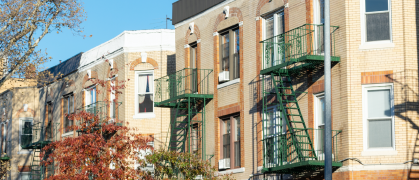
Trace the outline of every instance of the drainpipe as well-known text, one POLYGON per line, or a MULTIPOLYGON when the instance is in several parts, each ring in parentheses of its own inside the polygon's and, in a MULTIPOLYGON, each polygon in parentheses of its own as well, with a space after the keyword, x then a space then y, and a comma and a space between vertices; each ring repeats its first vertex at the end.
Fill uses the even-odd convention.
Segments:
POLYGON ((324 0, 324 14, 325 18, 324 31, 325 57, 324 64, 325 80, 325 114, 326 118, 325 127, 325 167, 324 176, 325 180, 332 180, 332 142, 331 119, 331 62, 330 31, 330 0, 324 0))

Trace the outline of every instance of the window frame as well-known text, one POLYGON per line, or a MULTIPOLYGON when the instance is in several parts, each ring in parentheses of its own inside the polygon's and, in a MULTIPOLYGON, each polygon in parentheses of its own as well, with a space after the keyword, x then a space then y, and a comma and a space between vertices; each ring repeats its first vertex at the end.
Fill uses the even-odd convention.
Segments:
POLYGON ((33 124, 34 124, 33 120, 34 122, 33 118, 19 118, 19 149, 22 150, 23 150, 22 147, 22 135, 24 135, 22 131, 23 131, 23 128, 24 122, 29 121, 31 122, 32 130, 32 140, 34 135, 33 130, 33 124))
MULTIPOLYGON (((96 90, 97 91, 96 85, 96 84, 89 87, 84 89, 85 96, 84 97, 84 103, 85 107, 82 108, 86 108, 86 106, 91 105, 97 103, 97 94, 96 90), (87 98, 86 93, 91 92, 92 89, 95 89, 95 102, 92 102, 89 104, 87 104, 88 97, 87 99, 86 96, 87 98)), ((92 96, 88 96, 91 98, 89 98, 90 100, 91 101, 92 96)))
POLYGON ((111 89, 109 95, 109 115, 110 117, 109 122, 115 122, 116 116, 116 107, 118 106, 116 102, 116 91, 114 89, 116 85, 115 80, 116 82, 116 78, 115 76, 110 79, 110 87, 111 89))
POLYGON ((385 151, 396 151, 395 134, 395 129, 394 108, 394 91, 393 84, 391 83, 384 83, 380 84, 362 85, 362 101, 363 133, 363 148, 364 152, 385 151), (391 117, 388 119, 391 119, 392 131, 391 129, 392 137, 391 135, 392 141, 392 147, 370 148, 368 146, 368 120, 368 90, 382 90, 384 89, 389 89, 390 91, 390 105, 391 117))
POLYGON ((228 41, 229 47, 228 64, 229 80, 227 81, 222 82, 218 82, 218 84, 222 84, 239 79, 240 79, 240 51, 242 51, 242 47, 240 47, 240 41, 244 41, 240 37, 240 26, 237 24, 223 30, 219 31, 219 65, 220 73, 225 71, 223 65, 223 36, 227 34, 229 35, 229 43, 228 41), (239 50, 236 54, 237 48, 236 48, 237 43, 237 38, 239 41, 239 50), (237 55, 237 63, 235 62, 235 58, 237 55), (236 31, 239 31, 238 35, 236 35, 236 31), (234 74, 236 71, 237 75, 234 74))
POLYGON ((30 172, 19 172, 19 180, 22 180, 22 176, 24 175, 29 176, 29 179, 31 179, 30 176, 30 172))
MULTIPOLYGON (((66 128, 68 127, 66 126, 65 121, 67 121, 67 118, 65 114, 71 114, 75 113, 75 98, 73 93, 69 93, 67 94, 62 96, 63 104, 62 109, 63 107, 63 122, 62 120, 63 126, 63 135, 61 136, 65 136, 72 135, 73 133, 73 131, 69 131, 67 132, 66 128), (64 112, 65 100, 66 99, 70 99, 72 97, 73 104, 73 109, 71 113, 70 112, 69 103, 67 103, 67 112, 64 112)), ((74 121, 73 124, 71 125, 74 125, 74 121)), ((69 102, 68 100, 67 102, 69 102)))
MULTIPOLYGON (((320 128, 318 127, 323 126, 325 126, 325 123, 321 125, 319 122, 319 118, 318 114, 320 109, 319 110, 320 103, 320 99, 324 99, 325 97, 325 95, 323 91, 322 93, 314 94, 314 115, 314 136, 315 140, 314 145, 315 152, 318 153, 320 147, 319 146, 321 145, 319 141, 319 137, 320 137, 318 133, 320 128)), ((324 147, 323 148, 323 153, 319 154, 316 154, 319 156, 323 156, 324 158, 324 147)), ((322 142, 324 143, 324 141, 322 142)), ((324 144, 322 145, 324 146, 324 144)))
POLYGON ((135 87, 134 98, 135 96, 134 104, 135 102, 134 107, 135 107, 133 119, 142 119, 155 118, 155 111, 156 109, 153 104, 153 112, 149 112, 139 113, 138 111, 139 107, 138 96, 138 76, 141 74, 152 74, 153 80, 152 78, 153 86, 153 92, 151 93, 149 93, 153 95, 153 103, 155 102, 155 92, 154 85, 155 75, 154 70, 144 70, 140 71, 135 71, 135 87))
POLYGON ((361 26, 361 44, 360 49, 380 48, 393 47, 394 47, 393 41, 392 30, 392 13, 391 0, 388 0, 388 6, 389 20, 389 24, 390 40, 384 40, 367 42, 366 35, 366 15, 369 14, 373 14, 383 12, 385 11, 379 11, 372 13, 367 13, 366 10, 365 0, 361 0, 360 3, 361 26))
MULTIPOLYGON (((241 152, 241 147, 243 147, 243 144, 242 144, 240 139, 237 140, 239 142, 240 148, 239 153, 241 154, 239 155, 240 161, 240 166, 237 166, 235 162, 237 157, 236 155, 235 142, 236 142, 235 138, 237 134, 236 129, 237 131, 237 118, 240 123, 240 127, 242 123, 240 118, 240 114, 235 113, 235 114, 225 116, 221 118, 220 119, 220 128, 221 132, 220 139, 220 152, 222 152, 222 156, 219 157, 222 157, 218 160, 226 159, 223 157, 225 156, 223 152, 224 150, 224 143, 223 138, 226 126, 226 121, 230 121, 230 126, 229 147, 230 168, 224 170, 238 169, 244 166, 241 162, 242 158, 243 158, 241 152)), ((243 132, 241 130, 240 133, 240 138, 243 136, 243 132)))
MULTIPOLYGON (((266 20, 272 18, 273 18, 273 25, 274 29, 273 36, 269 38, 274 38, 274 37, 284 33, 286 32, 285 29, 285 18, 284 14, 285 12, 285 8, 281 8, 281 9, 268 13, 264 14, 261 19, 262 19, 262 40, 267 40, 266 25, 266 20), (278 24, 281 16, 278 14, 281 14, 282 12, 282 33, 279 32, 278 24)), ((276 50, 278 49, 278 45, 276 43, 273 48, 274 54, 274 58, 272 59, 279 59, 279 56, 281 56, 276 50)), ((266 66, 267 65, 263 63, 265 62, 261 62, 262 64, 262 69, 269 68, 264 66, 266 66)), ((278 62, 275 61, 275 62, 276 63, 279 63, 278 62)), ((273 65, 278 65, 278 64, 275 64, 273 65)), ((279 62, 280 65, 281 62, 279 62)), ((273 63, 274 62, 270 62, 273 63)))

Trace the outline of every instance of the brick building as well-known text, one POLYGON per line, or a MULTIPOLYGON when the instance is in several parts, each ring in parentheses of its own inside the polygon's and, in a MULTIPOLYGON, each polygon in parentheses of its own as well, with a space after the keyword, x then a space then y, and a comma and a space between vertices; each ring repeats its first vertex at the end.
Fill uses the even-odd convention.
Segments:
POLYGON ((110 120, 137 129, 136 133, 140 133, 154 138, 154 147, 159 148, 166 146, 165 142, 170 121, 170 110, 154 107, 154 79, 166 76, 168 72, 174 72, 175 56, 174 30, 160 30, 149 30, 125 31, 114 38, 100 45, 85 52, 76 55, 47 70, 58 79, 38 86, 34 83, 29 87, 24 87, 6 91, 0 94, 1 102, 6 112, 1 123, 3 128, 1 138, 3 147, 2 152, 7 154, 11 159, 11 169, 8 173, 8 179, 42 179, 53 172, 54 166, 44 167, 39 165, 39 150, 51 141, 58 141, 68 137, 75 137, 79 133, 68 129, 74 123, 64 115, 83 110, 102 116, 104 113, 110 120), (121 94, 115 93, 112 86, 125 86, 121 94), (100 85, 97 80, 104 81, 104 86, 100 85))
MULTIPOLYGON (((173 109, 172 128, 169 149, 181 151, 196 152, 204 159, 209 159, 218 169, 217 175, 231 173, 238 179, 284 178, 305 179, 322 178, 324 159, 323 149, 324 105, 324 75, 323 8, 323 0, 208 0, 197 3, 192 0, 179 0, 173 4, 173 21, 176 37, 176 73, 156 81, 169 92, 161 92, 162 98, 156 100, 156 106, 173 109)), ((417 5, 414 1, 381 0, 377 1, 362 0, 358 1, 331 1, 332 93, 333 164, 334 179, 406 179, 419 178, 419 167, 412 162, 419 157, 417 150, 418 121, 417 114, 418 74, 416 9, 417 5)))

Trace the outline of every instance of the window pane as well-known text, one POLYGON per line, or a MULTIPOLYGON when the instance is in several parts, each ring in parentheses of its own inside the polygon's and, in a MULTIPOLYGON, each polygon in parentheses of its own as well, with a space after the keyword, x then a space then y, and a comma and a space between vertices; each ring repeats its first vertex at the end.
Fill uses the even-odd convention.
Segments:
POLYGON ((229 58, 230 48, 229 44, 230 44, 229 38, 229 34, 228 33, 222 36, 222 67, 221 67, 223 71, 228 71, 229 69, 229 58))
POLYGON ((20 180, 30 180, 30 174, 28 173, 21 173, 21 177, 20 180))
POLYGON ((265 38, 268 39, 274 36, 274 19, 275 18, 271 17, 267 19, 265 19, 265 38))
POLYGON ((24 146, 29 145, 30 144, 32 139, 32 135, 21 135, 21 145, 24 146))
POLYGON ((69 113, 73 113, 74 111, 74 96, 72 95, 70 96, 69 97, 69 113))
POLYGON ((235 149, 234 148, 235 152, 234 151, 235 155, 234 153, 235 161, 235 165, 236 167, 240 167, 241 165, 241 156, 240 151, 241 153, 240 149, 241 151, 240 146, 240 141, 238 141, 234 143, 235 149))
POLYGON ((280 12, 279 14, 278 12, 278 22, 277 24, 278 32, 276 33, 281 34, 285 32, 284 19, 284 12, 280 12))
POLYGON ((317 147, 316 149, 318 154, 323 154, 324 152, 324 126, 319 126, 317 131, 316 129, 317 135, 317 147))
POLYGON ((230 134, 224 134, 223 137, 223 154, 224 158, 230 158, 230 134))
POLYGON ((390 31, 389 14, 387 11, 386 13, 368 14, 366 16, 367 37, 367 41, 369 41, 390 40, 390 31))
POLYGON ((233 79, 240 78, 240 45, 240 34, 239 29, 235 29, 237 30, 234 30, 235 39, 234 58, 233 56, 234 60, 233 66, 234 65, 233 69, 234 69, 233 79))
POLYGON ((235 130, 236 134, 235 137, 235 141, 240 141, 240 134, 241 136, 240 127, 240 117, 235 117, 236 125, 236 132, 235 130))
POLYGON ((153 108, 154 104, 153 99, 153 95, 151 94, 142 94, 138 95, 139 110, 137 111, 140 113, 149 112, 153 112, 153 108))
POLYGON ((154 88, 153 82, 153 78, 152 74, 142 74, 138 76, 138 93, 142 94, 147 93, 153 92, 153 86, 154 88))
POLYGON ((368 90, 368 118, 370 118, 391 117, 390 97, 390 89, 384 89, 380 90, 368 90))
POLYGON ((365 0, 366 12, 383 11, 387 11, 388 9, 388 0, 365 0))
POLYGON ((30 122, 24 122, 23 133, 24 134, 32 134, 32 123, 30 122))
POLYGON ((369 148, 388 147, 392 147, 392 128, 391 119, 387 120, 369 120, 368 123, 368 136, 369 136, 368 140, 369 148))
POLYGON ((326 124, 325 123, 325 101, 324 97, 320 98, 319 97, 319 102, 317 112, 318 110, 317 114, 318 112, 318 126, 326 124))

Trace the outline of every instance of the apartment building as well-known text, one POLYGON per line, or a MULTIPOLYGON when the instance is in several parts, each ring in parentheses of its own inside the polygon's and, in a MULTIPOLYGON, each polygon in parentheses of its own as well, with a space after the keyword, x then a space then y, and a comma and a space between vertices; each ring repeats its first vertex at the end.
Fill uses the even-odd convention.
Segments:
POLYGON ((170 110, 154 107, 155 92, 153 80, 165 76, 170 72, 174 72, 175 54, 174 30, 159 29, 151 30, 125 31, 112 39, 83 53, 79 53, 55 66, 46 70, 52 75, 59 79, 28 88, 18 88, 3 92, 1 96, 6 104, 6 111, 2 123, 5 128, 1 136, 3 148, 11 159, 11 169, 8 175, 8 179, 42 179, 54 173, 55 166, 46 167, 40 164, 40 149, 54 141, 59 141, 65 138, 78 136, 79 133, 68 128, 76 123, 68 119, 66 115, 83 111, 90 112, 115 123, 137 129, 136 133, 154 137, 154 148, 164 148, 170 121, 170 110), (115 88, 123 86, 119 93, 115 93, 115 88))
MULTIPOLYGON (((191 0, 179 0, 173 4, 173 21, 176 36, 176 73, 156 80, 156 86, 163 87, 161 92, 157 92, 155 106, 173 109, 172 127, 169 149, 186 152, 193 152, 210 161, 218 170, 217 175, 231 174, 238 179, 322 179, 324 168, 324 70, 323 66, 324 56, 324 0, 207 0, 198 2, 191 0)), ((417 114, 418 76, 416 6, 415 1, 373 0, 354 1, 331 1, 330 8, 331 26, 332 91, 333 167, 335 179, 406 179, 419 178, 417 162, 418 121, 417 114)))

